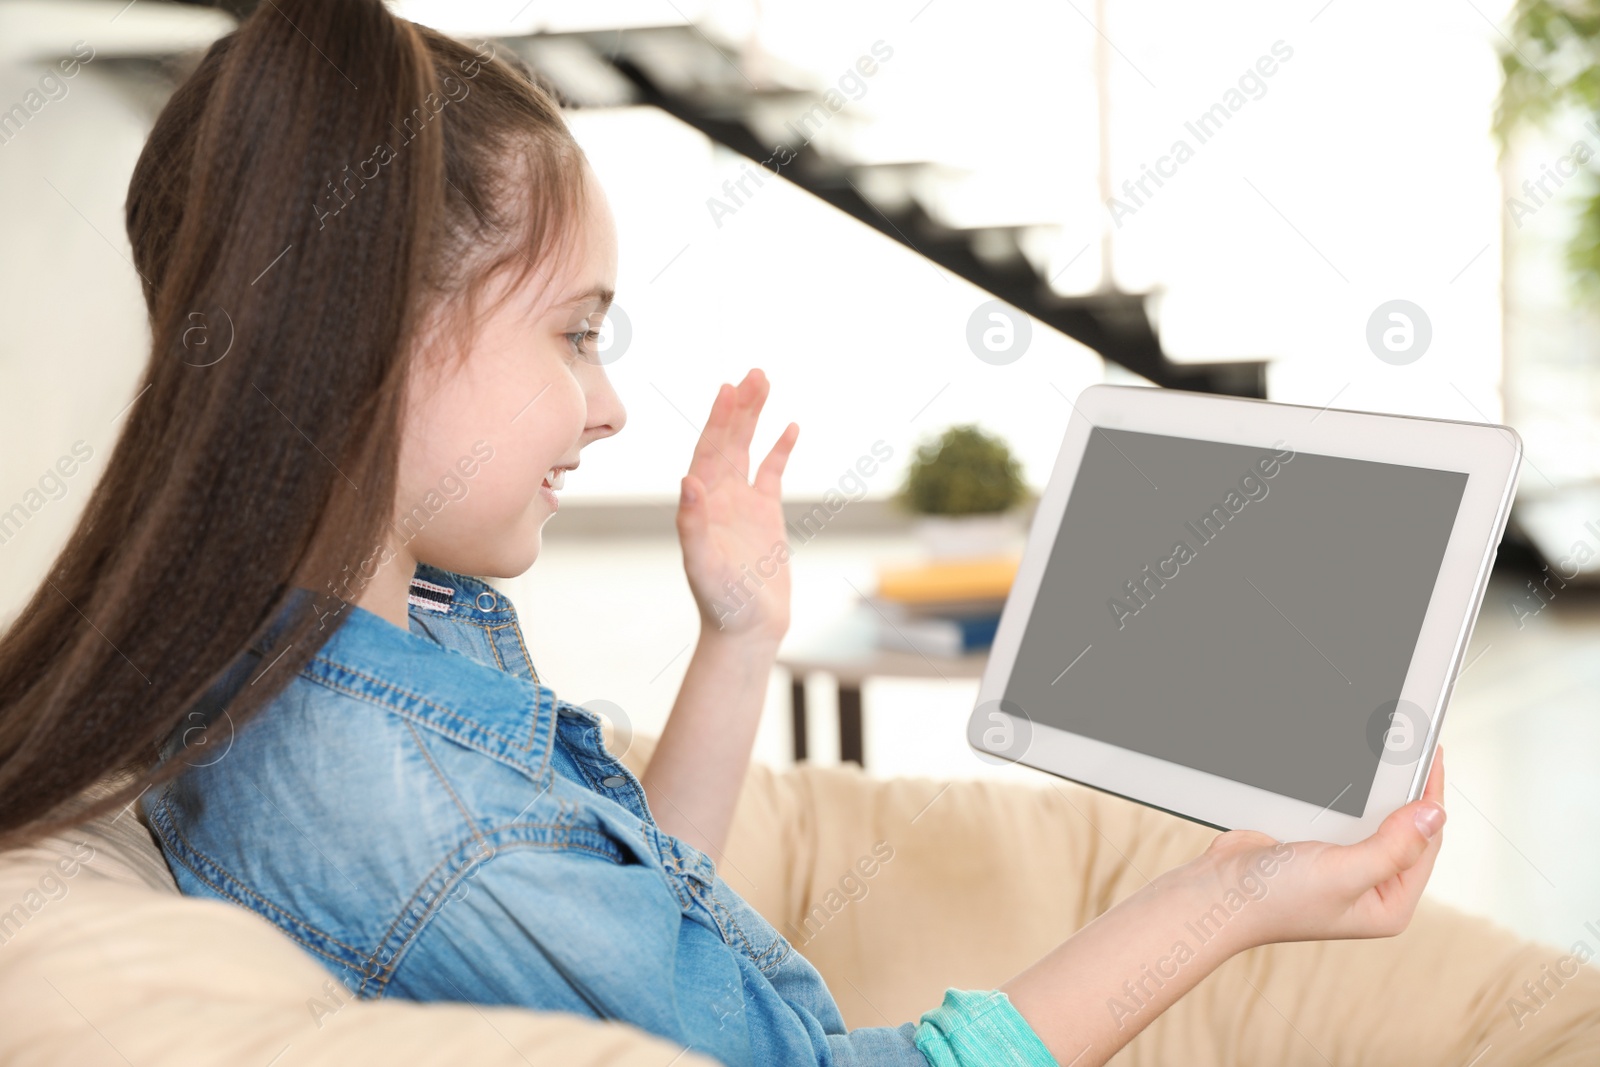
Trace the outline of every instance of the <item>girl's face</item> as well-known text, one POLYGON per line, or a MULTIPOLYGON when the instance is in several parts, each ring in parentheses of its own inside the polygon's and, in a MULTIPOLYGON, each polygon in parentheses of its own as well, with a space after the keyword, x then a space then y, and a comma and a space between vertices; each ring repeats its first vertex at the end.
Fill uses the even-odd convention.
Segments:
POLYGON ((509 294, 504 279, 496 280, 490 298, 506 297, 480 327, 474 346, 457 369, 437 368, 431 352, 420 351, 402 443, 394 535, 405 557, 459 573, 489 577, 513 577, 526 571, 540 552, 542 525, 555 513, 565 473, 579 464, 580 452, 587 444, 620 431, 626 414, 595 352, 595 338, 615 287, 617 256, 615 225, 603 191, 585 161, 588 208, 574 250, 557 272, 541 267, 509 294))

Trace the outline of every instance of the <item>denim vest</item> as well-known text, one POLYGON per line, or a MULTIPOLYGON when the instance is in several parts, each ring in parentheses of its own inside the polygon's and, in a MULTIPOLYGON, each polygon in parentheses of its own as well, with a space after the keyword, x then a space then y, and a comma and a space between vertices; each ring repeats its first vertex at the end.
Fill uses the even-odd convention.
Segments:
POLYGON ((269 920, 360 996, 513 1005, 621 1020, 730 1065, 819 1064, 928 1066, 916 1043, 918 1024, 849 1030, 817 970, 723 880, 709 856, 657 827, 638 778, 605 748, 597 715, 558 699, 535 675, 512 604, 481 580, 422 564, 411 586, 408 631, 352 604, 313 661, 261 712, 233 730, 224 707, 261 655, 244 656, 190 715, 210 728, 176 730, 162 754, 191 764, 173 780, 147 792, 140 803, 182 892, 234 902, 269 920))

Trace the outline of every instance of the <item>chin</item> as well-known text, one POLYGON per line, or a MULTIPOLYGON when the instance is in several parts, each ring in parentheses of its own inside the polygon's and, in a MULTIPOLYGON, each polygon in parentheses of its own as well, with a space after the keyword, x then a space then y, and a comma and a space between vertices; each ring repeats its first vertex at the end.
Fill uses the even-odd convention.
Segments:
POLYGON ((472 572, 486 577, 515 578, 529 570, 537 559, 542 549, 542 527, 551 515, 537 516, 530 511, 523 523, 494 543, 505 546, 504 551, 496 552, 492 558, 492 570, 472 572))
POLYGON ((511 578, 517 577, 529 570, 539 556, 542 545, 541 532, 536 528, 528 538, 519 541, 519 550, 502 561, 496 577, 511 578))

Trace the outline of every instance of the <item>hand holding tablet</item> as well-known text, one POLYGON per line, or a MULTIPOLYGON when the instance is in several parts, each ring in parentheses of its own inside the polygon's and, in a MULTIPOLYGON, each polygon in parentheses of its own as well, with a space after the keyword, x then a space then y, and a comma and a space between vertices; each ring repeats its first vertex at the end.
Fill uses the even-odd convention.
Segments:
POLYGON ((1297 406, 1152 388, 1093 385, 1079 397, 1001 621, 967 734, 974 748, 1224 829, 1251 829, 1284 841, 1357 842, 1371 835, 1389 813, 1421 795, 1452 685, 1459 670, 1514 492, 1522 442, 1510 427, 1297 406))
POLYGON ((1232 956, 1258 946, 1279 942, 1392 936, 1410 924, 1442 842, 1443 751, 1429 778, 1424 801, 1393 812, 1373 835, 1353 845, 1277 841, 1257 831, 1240 830, 1219 834, 1199 857, 1161 873, 1085 925, 1064 943, 1000 987, 1058 1061, 1103 1064, 1156 1017, 1232 956))
POLYGON ((1255 831, 1237 830, 1218 835, 1198 861, 1214 883, 1213 897, 1229 907, 1228 890, 1246 886, 1249 900, 1237 903, 1245 944, 1254 945, 1294 941, 1393 935, 1405 929, 1432 872, 1442 839, 1439 833, 1445 822, 1443 746, 1432 765, 1422 804, 1392 812, 1373 835, 1348 846, 1310 841, 1287 844, 1255 831))

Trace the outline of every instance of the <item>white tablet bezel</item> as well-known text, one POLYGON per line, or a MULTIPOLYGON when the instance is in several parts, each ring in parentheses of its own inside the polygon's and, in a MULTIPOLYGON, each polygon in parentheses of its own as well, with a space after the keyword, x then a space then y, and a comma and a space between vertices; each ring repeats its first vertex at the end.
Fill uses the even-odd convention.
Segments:
POLYGON ((1448 699, 1467 646, 1512 501, 1523 449, 1520 436, 1508 426, 1305 406, 1141 386, 1092 385, 1078 397, 1049 483, 1039 503, 1012 591, 1007 599, 968 727, 968 744, 988 758, 1016 762, 1221 829, 1254 829, 1284 841, 1313 840, 1350 844, 1369 836, 1390 812, 1421 795, 1448 699), (1362 818, 1355 817, 1027 719, 999 708, 1090 434, 1095 426, 1118 429, 1415 466, 1467 473, 1468 479, 1400 696, 1428 716, 1426 739, 1406 763, 1381 761, 1362 818))

